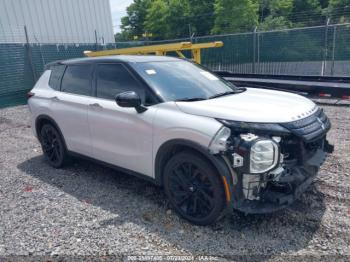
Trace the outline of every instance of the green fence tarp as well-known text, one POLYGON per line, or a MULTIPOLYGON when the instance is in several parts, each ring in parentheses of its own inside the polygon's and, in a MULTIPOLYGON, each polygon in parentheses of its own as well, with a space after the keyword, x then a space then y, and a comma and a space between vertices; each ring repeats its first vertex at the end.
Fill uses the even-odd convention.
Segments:
MULTIPOLYGON (((32 44, 28 45, 15 43, 0 43, 0 107, 26 103, 26 94, 33 86, 37 78, 41 75, 45 64, 54 61, 82 57, 85 50, 97 50, 128 47, 184 41, 191 41, 198 43, 217 41, 223 41, 224 47, 202 50, 202 64, 214 70, 223 70, 240 73, 315 75, 325 75, 346 76, 350 75, 350 23, 341 25, 336 25, 266 32, 256 32, 216 36, 195 37, 191 39, 178 39, 159 42, 144 42, 140 41, 115 43, 102 46, 94 44, 32 44)), ((184 53, 189 56, 189 51, 184 53)))

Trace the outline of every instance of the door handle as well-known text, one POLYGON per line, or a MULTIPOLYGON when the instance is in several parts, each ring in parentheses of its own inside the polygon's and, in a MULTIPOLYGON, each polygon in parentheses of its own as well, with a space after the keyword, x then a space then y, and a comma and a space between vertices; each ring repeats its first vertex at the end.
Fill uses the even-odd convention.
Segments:
POLYGON ((97 108, 102 108, 102 106, 101 105, 97 103, 92 103, 94 104, 89 104, 89 106, 97 108))
POLYGON ((52 99, 50 100, 55 101, 60 101, 60 99, 56 96, 50 98, 52 99))

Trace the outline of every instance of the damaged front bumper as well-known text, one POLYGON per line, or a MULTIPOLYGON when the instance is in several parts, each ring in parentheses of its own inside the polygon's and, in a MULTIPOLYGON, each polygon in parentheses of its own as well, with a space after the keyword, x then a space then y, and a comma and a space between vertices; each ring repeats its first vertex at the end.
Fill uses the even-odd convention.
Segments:
POLYGON ((325 139, 322 148, 319 148, 304 158, 302 162, 294 161, 287 161, 268 173, 262 174, 247 174, 235 172, 235 177, 236 183, 233 188, 233 199, 232 204, 233 208, 238 210, 247 214, 256 214, 273 212, 284 208, 292 204, 312 183, 320 167, 326 159, 328 153, 332 153, 333 147, 325 139))
POLYGON ((311 176, 293 190, 295 191, 288 193, 283 193, 269 190, 265 191, 265 196, 260 200, 253 200, 243 199, 239 200, 233 204, 233 208, 238 210, 247 214, 257 214, 268 213, 276 211, 285 208, 293 203, 312 183, 315 176, 311 176))
POLYGON ((334 147, 328 143, 326 136, 332 125, 322 109, 315 107, 312 115, 292 122, 277 124, 239 122, 226 120, 219 120, 225 127, 218 135, 211 146, 211 152, 216 153, 220 151, 231 171, 232 177, 232 204, 234 208, 247 213, 262 213, 271 212, 286 207, 295 201, 308 187, 312 182, 328 154, 333 152, 334 147))

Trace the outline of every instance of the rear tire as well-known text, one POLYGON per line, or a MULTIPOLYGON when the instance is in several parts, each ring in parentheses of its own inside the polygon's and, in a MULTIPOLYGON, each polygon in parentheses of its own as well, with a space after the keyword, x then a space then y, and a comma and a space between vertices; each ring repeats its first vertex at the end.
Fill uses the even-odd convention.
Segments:
POLYGON ((57 129, 51 124, 44 124, 40 131, 40 140, 42 148, 43 153, 46 160, 52 167, 57 168, 61 168, 67 163, 68 159, 68 155, 63 139, 57 129))
POLYGON ((213 223, 221 217, 226 205, 226 201, 224 187, 219 175, 213 166, 209 164, 207 160, 201 156, 188 151, 178 153, 171 158, 166 165, 164 170, 163 181, 164 189, 170 203, 178 214, 182 217, 191 222, 198 225, 208 225, 213 223))

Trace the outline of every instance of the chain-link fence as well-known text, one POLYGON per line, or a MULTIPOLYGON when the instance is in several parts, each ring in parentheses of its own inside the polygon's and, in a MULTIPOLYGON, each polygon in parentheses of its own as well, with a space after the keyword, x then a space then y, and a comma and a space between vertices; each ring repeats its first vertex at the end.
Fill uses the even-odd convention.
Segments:
POLYGON ((213 69, 230 71, 236 73, 263 74, 282 75, 280 74, 295 75, 317 75, 340 76, 346 76, 350 74, 350 48, 349 44, 350 36, 350 24, 342 24, 340 25, 331 25, 297 29, 263 32, 257 32, 220 36, 215 36, 201 37, 195 40, 198 42, 219 41, 220 40, 224 42, 224 46, 217 50, 204 50, 202 59, 203 63, 213 69))
MULTIPOLYGON (((0 43, 0 107, 17 104, 25 103, 25 93, 31 89, 43 70, 45 64, 57 60, 82 57, 85 50, 96 50, 137 46, 185 41, 191 41, 195 43, 215 41, 224 41, 224 46, 220 48, 206 49, 202 50, 202 64, 214 70, 230 71, 234 73, 265 74, 314 75, 322 75, 345 76, 350 75, 350 24, 338 24, 296 29, 263 32, 259 31, 247 33, 234 34, 177 39, 162 41, 139 41, 102 44, 98 40, 94 43, 86 43, 66 44, 62 43, 52 44, 36 43, 32 40, 25 43, 0 43)), ((25 29, 23 29, 24 39, 26 39, 25 29)))
MULTIPOLYGON (((67 39, 67 34, 66 37, 42 35, 27 30, 26 26, 12 25, 5 25, 0 22, 0 108, 11 105, 22 104, 26 102, 26 94, 33 86, 43 71, 45 64, 53 61, 73 58, 82 57, 85 50, 98 50, 122 47, 123 45, 114 43, 104 44, 104 37, 95 30, 88 34, 95 36, 84 39, 85 43, 67 43, 61 42, 53 43, 40 43, 39 39, 67 39)), ((74 40, 75 39, 72 35, 69 39, 74 40)))
POLYGON ((43 71, 45 63, 46 64, 53 61, 73 58, 82 57, 85 50, 100 50, 106 48, 113 48, 118 47, 114 44, 103 45, 97 44, 31 44, 26 44, 12 43, 10 44, 0 44, 0 107, 25 103, 26 95, 25 95, 32 87, 43 71))
POLYGON ((350 74, 350 45, 348 44, 350 39, 350 24, 346 24, 328 25, 304 28, 290 29, 270 31, 257 31, 245 33, 206 36, 159 41, 122 42, 123 47, 168 43, 183 41, 190 41, 194 43, 198 43, 216 41, 221 41, 225 44, 222 48, 206 49, 202 50, 202 63, 206 66, 214 70, 230 71, 234 73, 249 74, 296 75, 311 75, 346 76, 350 74))

